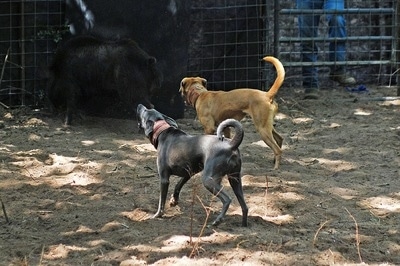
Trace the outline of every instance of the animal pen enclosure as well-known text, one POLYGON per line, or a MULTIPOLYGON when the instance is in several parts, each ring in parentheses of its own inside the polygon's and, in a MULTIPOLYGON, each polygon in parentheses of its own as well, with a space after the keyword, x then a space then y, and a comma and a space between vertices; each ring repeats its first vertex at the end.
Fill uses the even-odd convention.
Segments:
MULTIPOLYGON (((326 15, 340 12, 333 10, 296 10, 294 1, 285 0, 281 1, 241 1, 198 1, 192 4, 194 28, 191 39, 198 41, 189 44, 195 47, 189 59, 189 73, 205 76, 209 81, 209 87, 217 89, 231 89, 239 87, 254 87, 266 89, 274 78, 274 70, 270 73, 270 67, 259 60, 266 55, 274 55, 282 61, 287 71, 285 86, 301 86, 301 66, 308 64, 300 61, 300 42, 307 41, 299 37, 298 28, 298 15, 306 13, 320 15, 319 37, 311 40, 316 43, 319 49, 319 61, 313 64, 319 68, 320 78, 329 83, 327 79, 330 65, 338 63, 328 61, 329 41, 337 41, 328 37, 326 15)), ((399 33, 398 5, 396 1, 385 0, 381 1, 369 0, 365 1, 349 0, 345 9, 342 13, 347 21, 347 60, 343 63, 361 83, 386 84, 396 84, 396 71, 399 67, 398 59, 399 33)))
MULTIPOLYGON (((223 89, 227 90, 239 87, 254 87, 266 90, 274 78, 274 70, 260 60, 266 55, 275 55, 283 62, 287 72, 285 86, 299 86, 300 68, 304 63, 300 61, 300 44, 302 40, 298 37, 297 16, 302 12, 312 12, 295 9, 294 1, 285 0, 265 1, 254 0, 210 1, 192 1, 189 52, 187 63, 188 75, 200 75, 208 79, 210 89, 223 89)), ((42 106, 46 88, 47 68, 58 43, 69 30, 65 17, 65 0, 10 0, 0 2, 0 55, 1 65, 0 88, 0 102, 4 107, 27 106, 42 106)), ((391 85, 397 84, 399 63, 399 5, 397 1, 357 0, 348 0, 346 9, 343 13, 347 21, 347 61, 344 63, 355 77, 363 83, 391 85)), ((328 44, 331 40, 327 37, 325 17, 329 12, 314 10, 321 15, 320 36, 314 40, 319 46, 319 60, 316 64, 319 68, 320 77, 328 82, 328 68, 331 63, 327 59, 328 44)))

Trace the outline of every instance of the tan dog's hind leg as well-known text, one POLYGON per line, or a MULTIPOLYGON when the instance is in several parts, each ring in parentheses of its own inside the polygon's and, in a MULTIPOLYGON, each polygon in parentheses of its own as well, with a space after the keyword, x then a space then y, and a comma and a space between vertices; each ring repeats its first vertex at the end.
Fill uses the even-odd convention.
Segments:
POLYGON ((278 169, 280 164, 282 152, 281 148, 283 139, 275 130, 273 126, 274 113, 271 109, 268 113, 267 117, 262 118, 261 114, 257 116, 258 115, 253 115, 253 122, 263 141, 273 150, 274 154, 274 169, 278 169))
POLYGON ((272 131, 271 131, 266 128, 260 128, 259 130, 259 134, 260 134, 264 142, 273 150, 274 154, 274 163, 275 161, 274 169, 278 169, 280 164, 282 152, 281 147, 280 149, 279 145, 275 140, 272 131))
POLYGON ((273 128, 273 136, 276 142, 281 149, 282 147, 283 141, 283 137, 274 129, 276 128, 273 128))
POLYGON ((278 169, 281 162, 282 152, 281 148, 280 148, 278 143, 275 141, 274 136, 272 132, 273 132, 266 128, 261 128, 263 129, 259 129, 258 133, 259 132, 263 141, 274 151, 274 156, 275 156, 274 160, 275 162, 274 169, 278 169))

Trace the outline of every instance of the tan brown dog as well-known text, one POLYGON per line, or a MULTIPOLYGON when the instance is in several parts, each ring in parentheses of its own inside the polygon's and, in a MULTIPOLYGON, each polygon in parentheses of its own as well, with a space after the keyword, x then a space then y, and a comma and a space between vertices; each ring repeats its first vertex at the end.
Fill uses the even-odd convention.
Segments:
MULTIPOLYGON (((208 91, 206 88, 206 79, 199 77, 186 77, 181 82, 180 91, 187 104, 195 108, 200 122, 203 126, 206 134, 214 134, 217 126, 224 120, 229 118, 233 118, 240 121, 246 114, 251 116, 253 122, 263 141, 273 150, 275 163, 274 168, 278 170, 281 158, 283 138, 278 134, 274 128, 274 118, 278 110, 278 106, 273 97, 276 95, 284 80, 285 72, 283 65, 276 57, 268 56, 262 59, 272 63, 276 69, 277 73, 276 79, 270 90, 266 92, 261 90, 245 88, 228 91, 208 91)), ((229 131, 224 131, 226 137, 230 137, 229 131)))

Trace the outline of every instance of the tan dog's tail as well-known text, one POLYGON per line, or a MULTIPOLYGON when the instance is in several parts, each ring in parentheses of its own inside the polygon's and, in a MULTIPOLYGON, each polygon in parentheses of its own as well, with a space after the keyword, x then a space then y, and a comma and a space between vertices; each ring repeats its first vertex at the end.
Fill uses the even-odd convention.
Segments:
POLYGON ((222 121, 217 128, 216 134, 219 139, 223 140, 223 130, 228 127, 233 127, 235 131, 235 135, 234 136, 230 141, 230 143, 232 150, 236 150, 238 148, 242 141, 244 136, 244 133, 242 125, 240 122, 234 119, 227 119, 223 121, 222 121))
POLYGON ((277 73, 277 76, 275 81, 270 89, 267 93, 267 96, 273 99, 273 98, 277 93, 279 89, 283 83, 285 76, 285 70, 281 62, 276 58, 272 56, 267 56, 262 59, 265 61, 272 63, 276 69, 277 73))

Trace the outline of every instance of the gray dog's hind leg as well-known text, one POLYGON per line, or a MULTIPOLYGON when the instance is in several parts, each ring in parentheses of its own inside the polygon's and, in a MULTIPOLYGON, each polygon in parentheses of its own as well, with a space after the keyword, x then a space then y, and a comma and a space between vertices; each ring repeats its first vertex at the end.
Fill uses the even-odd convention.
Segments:
POLYGON ((228 176, 228 178, 229 182, 237 198, 242 210, 242 226, 247 227, 248 225, 248 220, 247 222, 248 216, 248 208, 246 204, 244 199, 242 183, 241 179, 240 174, 232 174, 228 176))
POLYGON ((212 224, 212 225, 216 225, 220 224, 223 219, 224 218, 227 211, 231 202, 231 198, 223 191, 223 188, 220 183, 221 183, 222 177, 219 177, 215 178, 205 175, 207 173, 204 173, 203 179, 203 183, 206 188, 214 195, 220 199, 223 205, 220 213, 217 217, 212 224))

